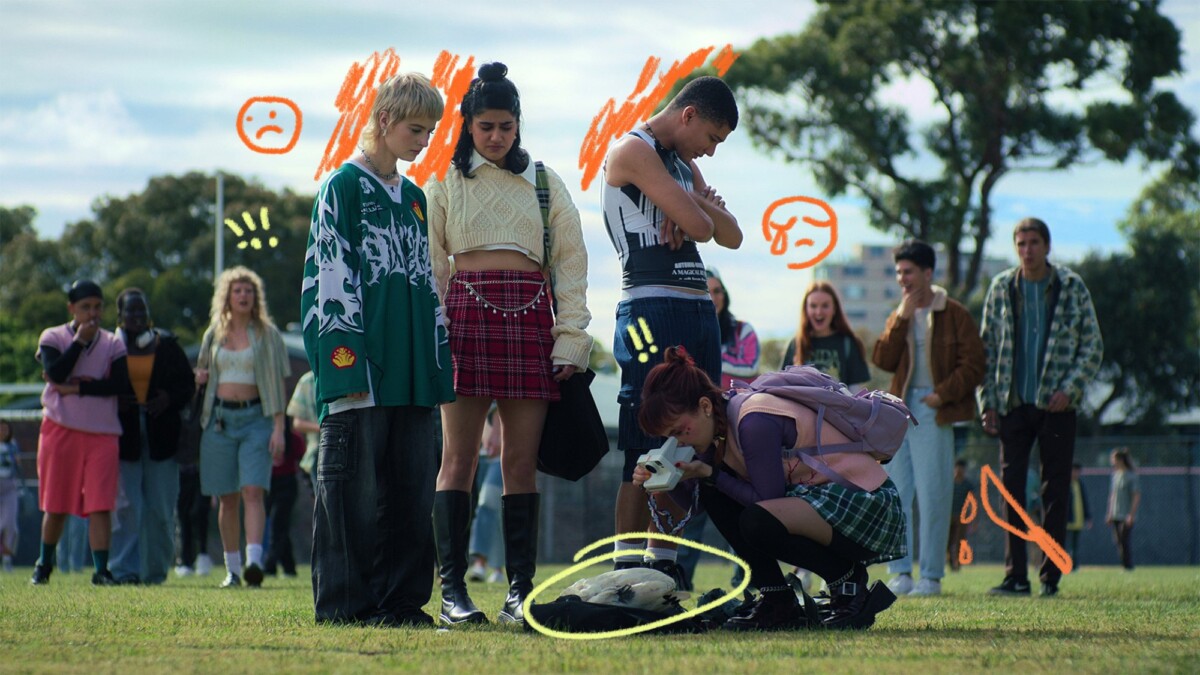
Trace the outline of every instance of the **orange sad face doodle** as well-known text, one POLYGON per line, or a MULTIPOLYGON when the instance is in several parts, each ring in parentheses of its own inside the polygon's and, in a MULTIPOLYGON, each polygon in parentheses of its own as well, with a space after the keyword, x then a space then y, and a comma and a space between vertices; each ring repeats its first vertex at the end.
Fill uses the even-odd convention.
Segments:
POLYGON ((803 196, 780 198, 770 205, 763 215, 762 226, 763 236, 770 245, 771 255, 782 256, 790 253, 789 257, 797 260, 787 263, 788 269, 804 269, 813 266, 829 255, 837 245, 837 215, 827 203, 819 199, 803 196), (823 218, 813 216, 819 210, 823 218))
POLYGON ((253 151, 266 154, 283 154, 291 151, 298 141, 302 126, 302 113, 296 104, 287 98, 272 96, 251 97, 245 101, 238 113, 237 120, 237 132, 243 143, 253 151))

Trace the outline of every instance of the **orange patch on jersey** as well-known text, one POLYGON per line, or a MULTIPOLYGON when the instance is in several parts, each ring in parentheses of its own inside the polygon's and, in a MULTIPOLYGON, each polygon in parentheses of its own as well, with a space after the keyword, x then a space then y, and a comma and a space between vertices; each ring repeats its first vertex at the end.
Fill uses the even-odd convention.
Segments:
POLYGON ((357 358, 355 353, 349 348, 345 346, 339 346, 332 351, 331 361, 334 366, 339 369, 351 367, 356 363, 357 358))

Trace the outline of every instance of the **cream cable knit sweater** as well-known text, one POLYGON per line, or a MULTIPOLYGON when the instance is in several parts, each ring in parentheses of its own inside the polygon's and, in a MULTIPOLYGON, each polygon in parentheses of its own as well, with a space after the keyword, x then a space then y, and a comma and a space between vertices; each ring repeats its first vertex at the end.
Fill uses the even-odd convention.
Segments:
MULTIPOLYGON (((543 266, 543 224, 534 186, 522 177, 486 162, 477 168, 473 179, 467 179, 452 164, 444 180, 430 180, 425 187, 429 210, 428 219, 431 260, 440 298, 445 296, 451 271, 450 256, 487 245, 514 244, 532 252, 543 266)), ((559 309, 551 332, 555 340, 552 356, 556 362, 566 362, 585 370, 588 365, 592 340, 585 330, 591 317, 586 305, 587 273, 587 254, 582 235, 580 217, 561 178, 547 166, 546 172, 550 191, 550 267, 559 309)))

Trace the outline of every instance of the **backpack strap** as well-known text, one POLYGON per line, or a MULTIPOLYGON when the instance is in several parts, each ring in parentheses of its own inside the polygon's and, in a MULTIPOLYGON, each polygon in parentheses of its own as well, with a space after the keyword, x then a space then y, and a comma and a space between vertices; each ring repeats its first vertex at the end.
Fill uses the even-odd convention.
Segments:
POLYGON ((543 241, 544 255, 543 268, 548 270, 550 257, 550 219, 549 215, 550 209, 550 194, 545 166, 542 161, 535 161, 536 178, 535 191, 538 202, 543 224, 543 241))

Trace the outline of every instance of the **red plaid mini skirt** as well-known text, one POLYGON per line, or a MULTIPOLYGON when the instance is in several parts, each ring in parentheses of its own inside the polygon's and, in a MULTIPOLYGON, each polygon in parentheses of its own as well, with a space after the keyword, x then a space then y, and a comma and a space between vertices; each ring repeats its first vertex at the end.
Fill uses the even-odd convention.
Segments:
POLYGON ((457 395, 501 399, 530 399, 556 401, 560 399, 560 386, 553 380, 551 356, 554 341, 551 335, 553 320, 548 291, 542 272, 491 270, 476 272, 457 272, 451 277, 445 303, 449 326, 450 345, 454 366, 454 388, 457 395))

